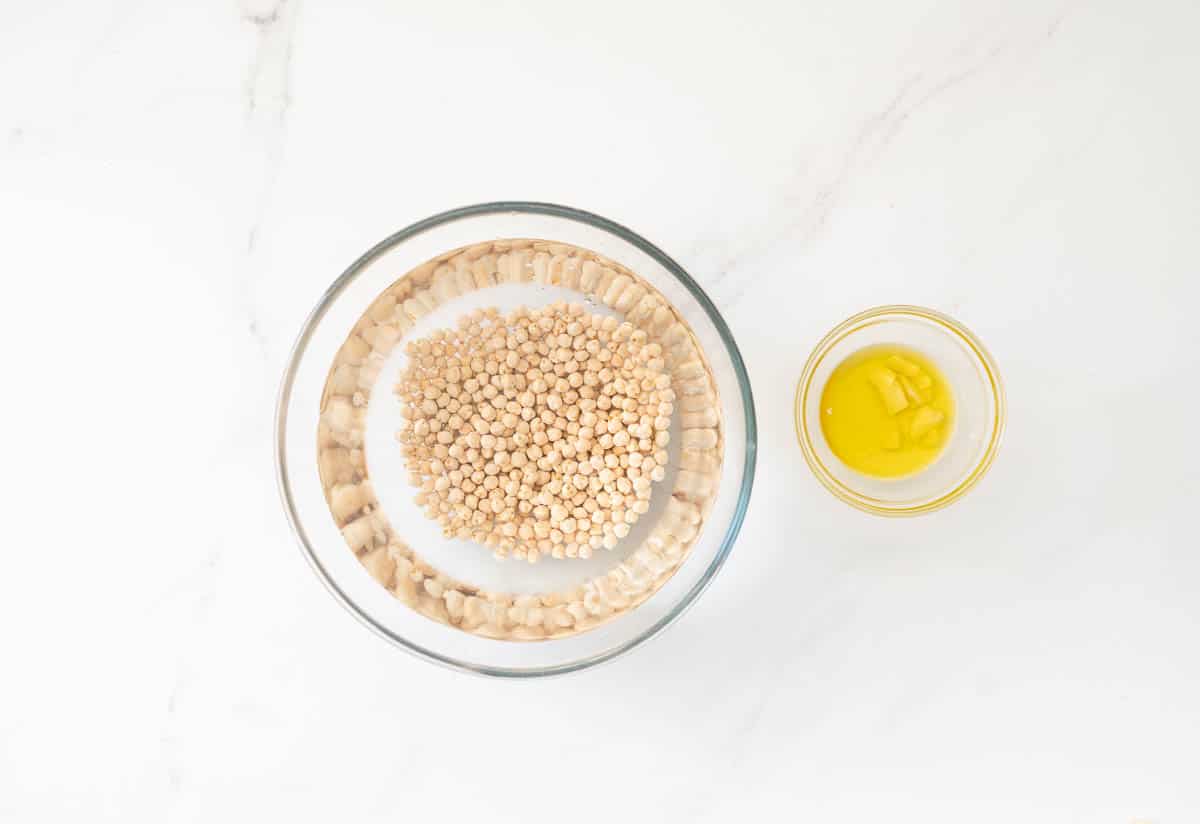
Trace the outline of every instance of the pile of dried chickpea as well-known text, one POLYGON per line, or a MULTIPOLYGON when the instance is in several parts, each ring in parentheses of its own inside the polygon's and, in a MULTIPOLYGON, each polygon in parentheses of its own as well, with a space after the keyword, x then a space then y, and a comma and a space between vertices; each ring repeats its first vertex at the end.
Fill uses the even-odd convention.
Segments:
POLYGON ((395 389, 402 402, 403 427, 397 432, 419 503, 447 536, 468 539, 492 548, 497 557, 513 556, 534 562, 544 553, 556 558, 587 558, 598 548, 612 549, 650 505, 651 484, 664 478, 674 397, 659 343, 650 343, 646 332, 616 318, 587 313, 582 305, 558 303, 539 309, 520 308, 504 317, 495 309, 477 311, 460 319, 457 330, 442 330, 407 345, 409 363, 395 389))

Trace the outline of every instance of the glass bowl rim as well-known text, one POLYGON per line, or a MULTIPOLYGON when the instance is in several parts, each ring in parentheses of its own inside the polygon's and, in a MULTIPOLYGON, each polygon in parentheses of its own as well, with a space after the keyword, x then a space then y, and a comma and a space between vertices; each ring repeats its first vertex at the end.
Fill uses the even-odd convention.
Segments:
POLYGON ((926 307, 902 304, 891 304, 870 308, 855 314, 835 326, 814 347, 804 367, 796 389, 793 415, 796 434, 805 460, 820 483, 839 499, 862 511, 887 517, 907 517, 929 513, 941 509, 958 500, 975 486, 989 470, 999 450, 1006 424, 1006 401, 1004 388, 997 365, 986 347, 970 330, 948 315, 926 307), (804 412, 812 381, 820 364, 833 346, 863 328, 863 323, 888 316, 913 317, 936 324, 942 332, 961 339, 982 366, 995 408, 995 419, 987 448, 970 472, 950 490, 931 500, 909 507, 883 507, 874 505, 834 477, 817 455, 804 412))
POLYGON ((451 209, 425 218, 389 235, 361 255, 328 287, 304 322, 288 356, 277 396, 275 415, 274 458, 278 490, 287 520, 306 560, 326 589, 353 617, 381 638, 417 657, 448 668, 479 675, 515 679, 546 677, 581 671, 615 659, 656 636, 678 620, 701 595, 724 564, 741 529, 749 503, 756 467, 757 427, 752 391, 746 366, 730 330, 714 303, 683 267, 654 244, 627 227, 596 214, 563 205, 532 201, 493 201, 451 209), (505 213, 530 214, 568 219, 605 231, 638 249, 659 264, 695 298, 713 324, 731 360, 740 392, 746 432, 745 455, 736 507, 717 552, 702 576, 664 616, 639 634, 613 648, 570 662, 551 666, 523 668, 482 665, 450 657, 415 643, 385 627, 341 589, 317 556, 300 521, 292 491, 286 455, 288 409, 298 368, 312 335, 333 302, 370 263, 397 245, 439 226, 474 217, 505 213))

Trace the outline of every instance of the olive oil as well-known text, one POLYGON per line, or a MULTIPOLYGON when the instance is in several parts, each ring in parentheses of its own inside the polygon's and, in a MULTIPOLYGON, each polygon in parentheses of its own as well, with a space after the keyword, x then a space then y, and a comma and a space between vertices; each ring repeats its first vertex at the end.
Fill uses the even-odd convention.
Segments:
POLYGON ((820 418, 825 439, 833 453, 851 469, 872 477, 888 479, 908 476, 927 468, 941 454, 953 430, 955 405, 951 387, 935 364, 918 351, 904 346, 884 344, 867 347, 849 356, 833 370, 822 392, 820 418))

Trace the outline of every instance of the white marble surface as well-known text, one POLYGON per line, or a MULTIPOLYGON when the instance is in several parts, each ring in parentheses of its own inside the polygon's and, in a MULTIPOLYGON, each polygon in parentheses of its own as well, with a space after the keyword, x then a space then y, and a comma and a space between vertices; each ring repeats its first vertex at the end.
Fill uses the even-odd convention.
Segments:
POLYGON ((1200 189, 1200 6, 1190 0, 654 3, 206 2, 9 2, 0 7, 0 257, 3 272, 7 529, 0 593, 0 821, 439 820, 948 822, 1194 822, 1200 819, 1200 548, 1196 536, 1200 189), (281 516, 270 462, 271 406, 284 358, 303 316, 335 274, 372 242, 409 222, 453 205, 503 198, 554 200, 599 212, 641 231, 689 267, 725 313, 752 371, 761 436, 758 482, 741 542, 713 587, 681 623, 647 647, 587 675, 539 683, 499 684, 437 669, 391 649, 341 611, 304 565, 281 516), (812 479, 796 448, 789 411, 793 386, 809 348, 829 326, 867 304, 921 302, 959 316, 991 346, 1008 382, 1011 422, 998 463, 980 488, 946 512, 905 523, 871 519, 834 500, 812 479))

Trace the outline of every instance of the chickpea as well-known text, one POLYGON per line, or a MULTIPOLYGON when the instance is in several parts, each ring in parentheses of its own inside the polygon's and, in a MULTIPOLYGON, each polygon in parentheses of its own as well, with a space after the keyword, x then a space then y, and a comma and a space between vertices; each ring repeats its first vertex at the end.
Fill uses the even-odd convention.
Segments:
MULTIPOLYGON (((422 508, 451 535, 466 536, 506 554, 532 561, 547 552, 559 557, 586 557, 601 546, 612 548, 641 514, 647 513, 650 484, 665 478, 666 448, 674 398, 663 360, 663 346, 648 341, 647 332, 614 318, 588 314, 580 304, 556 304, 536 310, 519 309, 503 316, 495 309, 469 313, 451 328, 405 345, 411 359, 397 386, 404 424, 397 436, 422 508)), ((652 300, 624 308, 646 323, 655 304, 652 300)), ((664 329, 671 317, 654 315, 655 328, 664 329)))

